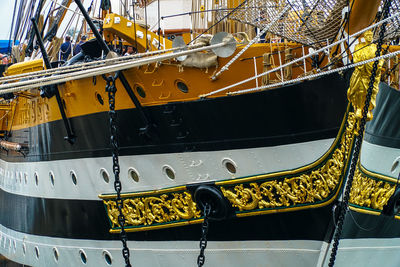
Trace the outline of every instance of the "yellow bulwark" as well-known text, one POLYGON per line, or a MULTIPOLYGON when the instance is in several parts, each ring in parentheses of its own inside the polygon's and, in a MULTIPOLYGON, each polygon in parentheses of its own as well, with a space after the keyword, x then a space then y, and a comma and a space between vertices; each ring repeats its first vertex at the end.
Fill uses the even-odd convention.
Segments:
POLYGON ((7 71, 5 74, 6 76, 10 76, 20 74, 32 72, 39 71, 44 69, 43 59, 38 59, 36 60, 28 61, 15 64, 8 67, 7 71))
POLYGON ((116 14, 109 14, 105 17, 103 26, 105 39, 109 42, 114 40, 114 36, 117 36, 121 38, 125 41, 133 45, 137 42, 139 52, 143 52, 147 48, 150 50, 157 50, 160 42, 160 49, 167 49, 172 48, 172 43, 170 40, 160 37, 156 34, 148 30, 147 33, 147 46, 146 43, 146 29, 138 24, 131 21, 123 17, 116 14), (136 37, 135 34, 135 29, 136 31, 136 37))

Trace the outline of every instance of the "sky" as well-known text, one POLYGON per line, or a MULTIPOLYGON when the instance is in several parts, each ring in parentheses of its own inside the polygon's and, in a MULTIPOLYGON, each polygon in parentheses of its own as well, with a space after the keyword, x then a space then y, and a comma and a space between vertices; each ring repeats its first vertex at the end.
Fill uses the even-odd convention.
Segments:
MULTIPOLYGON (((11 23, 14 7, 15 1, 17 0, 0 0, 0 6, 1 4, 0 13, 0 40, 3 39, 9 39, 9 36, 11 27, 11 23)), ((111 0, 113 6, 117 6, 118 0, 111 0)), ((75 6, 73 3, 72 6, 75 10, 75 6)), ((83 2, 85 3, 87 2, 91 2, 87 0, 83 2)))
POLYGON ((1 4, 0 15, 0 39, 9 39, 9 37, 11 26, 11 22, 13 13, 14 5, 15 0, 0 0, 1 4))

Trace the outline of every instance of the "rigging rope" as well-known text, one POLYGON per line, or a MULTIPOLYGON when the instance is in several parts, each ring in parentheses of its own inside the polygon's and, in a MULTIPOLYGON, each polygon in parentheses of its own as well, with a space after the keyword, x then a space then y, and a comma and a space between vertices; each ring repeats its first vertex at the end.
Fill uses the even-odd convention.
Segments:
POLYGON ((221 68, 221 70, 216 73, 212 78, 214 80, 223 72, 227 70, 228 70, 229 66, 233 64, 248 48, 256 42, 260 40, 261 36, 269 30, 271 26, 277 22, 290 8, 288 5, 285 9, 281 11, 279 15, 274 18, 264 29, 257 34, 255 38, 254 38, 238 53, 227 63, 221 68))
POLYGON ((395 52, 394 52, 367 60, 347 65, 343 67, 322 72, 316 74, 312 74, 307 76, 294 79, 282 82, 272 84, 255 88, 247 89, 238 91, 230 92, 227 94, 230 95, 241 94, 246 93, 264 90, 265 89, 281 86, 306 80, 315 78, 327 75, 338 72, 344 71, 349 69, 355 67, 372 62, 377 60, 390 58, 396 56, 400 54, 400 50, 395 52))
MULTIPOLYGON (((300 58, 298 58, 282 65, 278 67, 267 71, 246 79, 236 83, 225 87, 214 91, 207 94, 201 95, 202 98, 210 96, 232 88, 237 86, 248 82, 268 74, 284 68, 303 60, 313 55, 317 54, 321 52, 325 52, 325 50, 329 48, 337 45, 347 40, 345 39, 341 39, 329 45, 314 51, 300 58)), ((364 32, 371 29, 376 27, 390 20, 399 16, 400 16, 400 12, 398 12, 387 18, 369 26, 351 35, 350 37, 353 37, 358 36, 364 32)))
MULTIPOLYGON (((358 134, 356 135, 356 139, 355 146, 348 176, 344 193, 343 194, 343 200, 339 210, 339 217, 334 236, 334 240, 328 266, 333 267, 335 263, 337 253, 344 222, 346 216, 350 194, 351 189, 357 163, 359 159, 359 155, 363 138, 367 115, 371 99, 376 76, 378 70, 378 66, 379 60, 375 60, 373 66, 368 89, 362 114, 362 118, 360 122, 358 134)), ((386 29, 386 22, 382 24, 377 44, 377 48, 375 56, 377 59, 381 53, 384 36, 386 29)), ((383 14, 384 19, 388 17, 389 12, 390 8, 390 0, 385 3, 383 14)))
MULTIPOLYGON (((173 58, 193 53, 202 51, 221 47, 226 45, 228 43, 222 43, 218 44, 212 45, 211 46, 195 48, 190 50, 175 53, 171 53, 159 56, 140 59, 136 61, 125 62, 112 65, 107 65, 99 68, 83 70, 78 72, 71 73, 67 73, 60 75, 40 78, 33 80, 22 81, 10 84, 4 84, 0 85, 0 90, 2 93, 11 92, 16 92, 31 89, 37 88, 46 85, 57 84, 68 81, 91 77, 108 73, 140 66, 155 62, 173 58)), ((178 49, 182 49, 181 47, 178 49)))

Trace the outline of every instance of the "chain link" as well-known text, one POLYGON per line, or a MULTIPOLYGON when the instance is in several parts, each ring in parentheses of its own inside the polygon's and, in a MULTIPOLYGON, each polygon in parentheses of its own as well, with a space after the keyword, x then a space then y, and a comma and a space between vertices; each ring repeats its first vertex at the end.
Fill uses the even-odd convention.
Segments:
POLYGON ((118 76, 118 72, 116 75, 105 78, 107 83, 106 88, 106 92, 108 93, 109 103, 109 112, 110 134, 110 138, 112 154, 113 168, 114 177, 115 177, 114 183, 114 187, 117 194, 116 202, 119 213, 118 217, 118 221, 121 227, 120 236, 121 241, 123 245, 122 252, 125 262, 125 267, 131 267, 130 260, 129 258, 130 254, 129 249, 127 245, 128 238, 125 229, 125 217, 123 213, 122 214, 123 202, 121 195, 122 185, 119 176, 120 172, 119 159, 119 147, 117 137, 117 118, 115 110, 115 97, 117 89, 116 90, 115 82, 118 76))
MULTIPOLYGON (((360 121, 358 134, 356 137, 355 146, 353 156, 350 167, 347 184, 343 196, 343 202, 339 210, 339 216, 334 237, 334 242, 332 246, 332 251, 330 257, 328 266, 333 267, 335 262, 341 235, 345 218, 347 212, 351 189, 356 167, 358 160, 364 133, 365 126, 367 121, 366 120, 372 95, 373 89, 378 68, 379 61, 375 60, 373 66, 371 76, 364 106, 362 114, 362 117, 360 121)), ((381 52, 387 23, 386 22, 382 24, 377 44, 376 57, 379 57, 381 52)), ((390 1, 386 1, 384 7, 383 15, 383 19, 387 18, 389 13, 390 5, 390 1)))
POLYGON ((204 219, 202 225, 202 231, 200 241, 200 253, 197 259, 197 261, 198 267, 202 267, 205 262, 205 257, 204 253, 207 246, 207 235, 209 227, 209 216, 211 212, 211 205, 208 203, 207 202, 204 206, 203 215, 204 213, 204 219))

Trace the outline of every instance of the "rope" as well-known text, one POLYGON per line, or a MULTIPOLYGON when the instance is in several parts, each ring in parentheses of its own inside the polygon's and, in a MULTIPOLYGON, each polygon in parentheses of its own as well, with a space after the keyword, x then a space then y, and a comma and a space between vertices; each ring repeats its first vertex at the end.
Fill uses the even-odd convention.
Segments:
MULTIPOLYGON (((36 71, 38 72, 33 72, 4 77, 0 78, 0 82, 3 83, 12 81, 19 80, 25 77, 33 78, 38 77, 54 74, 61 74, 73 71, 77 69, 94 68, 105 65, 109 65, 115 63, 129 61, 129 60, 157 54, 161 54, 175 51, 180 50, 185 47, 178 47, 162 50, 149 52, 136 54, 134 55, 121 57, 102 60, 72 65, 68 66, 63 66, 55 69, 36 71)), ((202 45, 199 44, 188 47, 188 49, 192 49, 202 47, 202 45)))
MULTIPOLYGON (((342 39, 335 42, 331 44, 306 55, 284 64, 278 67, 259 74, 231 85, 228 86, 209 93, 208 94, 200 95, 200 97, 204 98, 227 90, 242 84, 248 82, 265 75, 279 70, 286 67, 303 60, 321 52, 323 52, 327 49, 331 47, 335 46, 345 41, 347 41, 347 37, 346 39, 342 39)), ((378 26, 386 22, 399 16, 400 16, 400 12, 398 12, 393 15, 383 20, 361 30, 351 35, 350 37, 354 37, 359 35, 365 32, 366 31, 378 26)))
POLYGON ((0 85, 0 89, 1 93, 10 93, 32 89, 47 85, 63 83, 68 81, 86 78, 126 69, 132 68, 168 59, 174 58, 185 55, 224 46, 227 43, 221 43, 219 44, 213 45, 205 47, 201 47, 186 51, 171 54, 167 54, 159 56, 140 59, 136 61, 126 62, 121 63, 112 65, 106 65, 106 66, 94 69, 89 69, 71 73, 71 72, 65 74, 52 76, 48 77, 39 78, 34 80, 29 80, 8 84, 4 84, 0 85))
POLYGON ((270 88, 275 87, 282 86, 287 84, 299 82, 305 80, 311 79, 327 75, 338 72, 344 71, 354 67, 372 62, 376 60, 384 59, 392 57, 394 57, 400 54, 400 50, 395 52, 394 52, 384 55, 367 60, 358 62, 335 69, 330 70, 323 72, 318 73, 299 78, 294 79, 287 81, 282 82, 268 85, 255 88, 247 89, 233 92, 229 92, 228 95, 233 95, 246 93, 251 92, 259 91, 270 88))
POLYGON ((233 13, 237 10, 241 8, 244 4, 248 2, 248 0, 244 0, 243 2, 239 4, 236 8, 232 9, 229 13, 216 22, 207 29, 200 34, 195 38, 189 42, 189 44, 193 42, 201 36, 207 32, 226 18, 227 18, 233 13))
POLYGON ((235 62, 248 48, 256 42, 260 40, 261 36, 269 30, 272 26, 274 24, 290 9, 290 6, 287 6, 279 15, 275 17, 273 21, 266 26, 263 30, 258 33, 256 37, 251 40, 242 50, 238 53, 226 64, 221 68, 221 70, 216 73, 212 78, 214 80, 223 72, 227 70, 228 70, 229 66, 235 62))
MULTIPOLYGON (((362 113, 362 118, 359 125, 359 130, 356 138, 354 150, 346 183, 345 189, 343 193, 343 197, 342 204, 339 210, 339 217, 334 236, 331 253, 328 266, 333 267, 335 263, 337 253, 345 219, 348 207, 348 204, 354 176, 357 163, 359 159, 359 154, 361 149, 361 145, 363 138, 367 115, 369 111, 369 107, 371 100, 374 85, 379 61, 375 60, 373 65, 370 79, 364 106, 362 113)), ((382 49, 382 45, 386 28, 386 23, 384 23, 381 28, 379 35, 375 57, 378 58, 380 54, 382 49)), ((390 8, 390 1, 386 1, 384 7, 384 13, 383 17, 386 18, 388 15, 390 8)))

